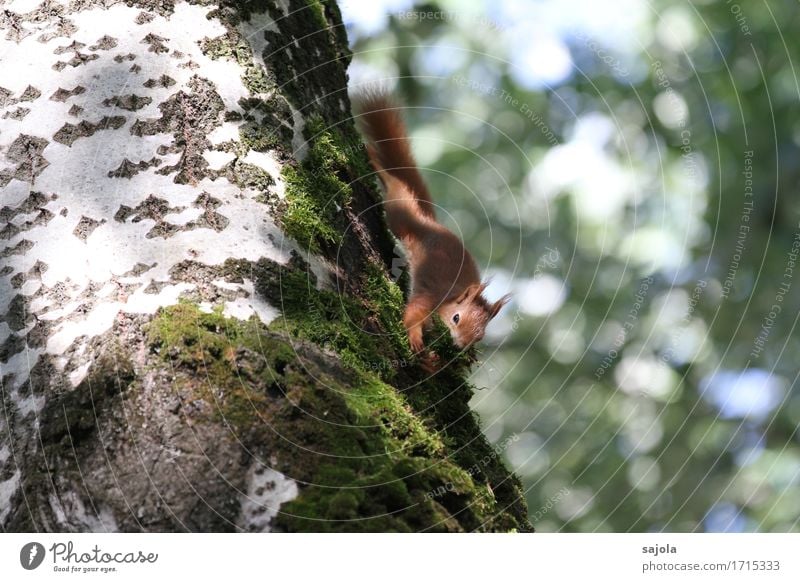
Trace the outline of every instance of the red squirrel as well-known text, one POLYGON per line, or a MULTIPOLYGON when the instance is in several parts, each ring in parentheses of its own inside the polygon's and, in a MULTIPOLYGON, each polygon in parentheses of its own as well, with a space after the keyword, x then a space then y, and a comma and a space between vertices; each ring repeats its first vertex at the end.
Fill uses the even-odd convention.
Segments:
POLYGON ((364 135, 370 160, 382 183, 385 193, 385 207, 389 228, 401 240, 408 254, 411 282, 411 293, 405 308, 403 321, 412 350, 417 354, 424 350, 423 328, 429 326, 432 313, 437 313, 448 327, 455 344, 464 349, 483 338, 487 324, 510 299, 509 294, 494 302, 487 301, 482 294, 488 283, 482 281, 476 262, 456 235, 437 221, 433 201, 416 166, 399 107, 391 97, 382 91, 371 91, 355 96, 354 108, 361 131, 364 135))

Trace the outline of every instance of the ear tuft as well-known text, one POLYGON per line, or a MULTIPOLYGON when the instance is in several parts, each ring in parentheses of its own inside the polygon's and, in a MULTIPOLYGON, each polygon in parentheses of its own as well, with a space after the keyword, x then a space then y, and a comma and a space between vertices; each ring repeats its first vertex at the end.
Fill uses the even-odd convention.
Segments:
POLYGON ((497 301, 492 304, 490 308, 489 315, 489 319, 493 319, 499 312, 501 308, 511 301, 512 295, 510 294, 506 294, 501 298, 497 301))

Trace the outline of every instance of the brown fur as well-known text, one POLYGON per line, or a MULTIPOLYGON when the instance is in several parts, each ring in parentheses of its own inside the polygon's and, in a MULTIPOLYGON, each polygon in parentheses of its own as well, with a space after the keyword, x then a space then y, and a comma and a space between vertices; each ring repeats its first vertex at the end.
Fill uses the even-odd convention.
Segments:
POLYGON ((448 326, 455 343, 462 348, 482 339, 488 323, 509 300, 509 295, 492 304, 481 295, 485 288, 475 261, 458 237, 437 221, 433 202, 414 160, 398 105, 385 93, 374 91, 357 95, 354 100, 358 124, 366 139, 370 159, 386 191, 385 206, 389 227, 403 243, 408 253, 412 286, 412 292, 405 310, 404 323, 412 349, 420 353, 424 347, 422 332, 435 311, 448 326))

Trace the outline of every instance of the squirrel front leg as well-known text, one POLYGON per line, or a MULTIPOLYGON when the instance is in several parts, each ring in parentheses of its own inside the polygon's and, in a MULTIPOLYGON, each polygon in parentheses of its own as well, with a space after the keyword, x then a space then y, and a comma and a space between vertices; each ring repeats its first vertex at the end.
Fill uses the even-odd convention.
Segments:
POLYGON ((411 348, 414 353, 419 353, 424 349, 423 334, 423 327, 431 316, 434 305, 434 301, 426 295, 411 295, 405 309, 403 322, 408 334, 409 341, 411 348))

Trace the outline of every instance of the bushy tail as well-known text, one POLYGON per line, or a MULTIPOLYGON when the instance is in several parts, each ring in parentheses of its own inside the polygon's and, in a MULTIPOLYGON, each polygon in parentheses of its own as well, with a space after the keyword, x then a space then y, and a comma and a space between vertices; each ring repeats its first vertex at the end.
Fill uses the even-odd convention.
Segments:
POLYGON ((435 214, 432 200, 423 180, 417 169, 410 147, 410 143, 400 112, 400 106, 385 92, 378 90, 369 90, 356 95, 353 99, 356 121, 367 142, 370 158, 383 183, 387 193, 387 213, 391 214, 393 205, 400 207, 404 206, 403 202, 413 201, 419 213, 435 220, 435 214))

